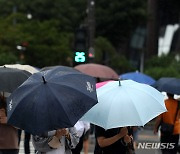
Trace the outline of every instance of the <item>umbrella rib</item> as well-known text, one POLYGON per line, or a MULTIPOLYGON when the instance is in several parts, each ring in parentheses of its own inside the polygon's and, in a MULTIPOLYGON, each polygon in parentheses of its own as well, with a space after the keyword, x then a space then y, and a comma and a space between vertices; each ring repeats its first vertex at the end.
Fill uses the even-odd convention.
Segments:
MULTIPOLYGON (((142 91, 143 90, 136 87, 133 88, 139 91, 141 91, 145 93, 152 96, 152 98, 156 100, 157 102, 158 100, 154 97, 155 96, 150 93, 145 92, 147 91, 142 91)), ((164 108, 164 107, 160 102, 159 104, 164 108)), ((154 88, 148 85, 145 86, 149 86, 150 88, 154 88)), ((139 84, 141 84, 140 82, 139 84)), ((142 83, 142 85, 143 85, 143 84, 142 83)), ((127 91, 127 90, 126 89, 126 91, 127 91)), ((136 110, 137 110, 137 109, 136 108, 136 110)), ((138 115, 139 115, 139 114, 138 113, 138 115)), ((141 120, 141 117, 140 118, 141 120)))
MULTIPOLYGON (((37 84, 33 87, 28 89, 31 89, 27 92, 26 93, 23 98, 22 96, 22 99, 18 100, 19 102, 23 100, 27 95, 28 97, 29 93, 30 93, 36 89, 37 87, 38 89, 38 85, 37 84)), ((13 95, 16 95, 16 89, 13 93, 13 95)), ((18 90, 18 89, 17 88, 17 90, 18 90)))
MULTIPOLYGON (((108 115, 110 114, 110 108, 111 110, 112 106, 111 104, 109 111, 108 109, 108 114, 105 115, 108 115)), ((106 126, 108 125, 108 123, 110 116, 108 116, 107 120, 108 118, 106 126)), ((116 97, 114 96, 111 102, 112 105, 113 99, 114 101, 116 97)), ((116 96, 117 96, 117 95, 116 94, 116 96)))
MULTIPOLYGON (((154 95, 150 94, 152 93, 148 93, 145 91, 142 92, 146 92, 145 93, 152 96, 152 98, 153 98, 157 101, 159 100, 155 98, 154 95)), ((142 91, 141 89, 134 88, 140 91, 142 91)), ((152 88, 156 90, 156 89, 152 87, 148 85, 146 86, 149 86, 151 88, 152 88)), ((160 103, 163 108, 164 106, 160 103)), ((157 92, 159 92, 158 90, 157 92)))
MULTIPOLYGON (((82 75, 82 73, 77 71, 78 72, 62 72, 62 73, 63 78, 64 77, 68 75, 82 75), (64 74, 65 73, 67 74, 64 74)), ((57 75, 55 74, 61 73, 61 72, 57 72, 59 73, 54 74, 51 76, 50 76, 48 80, 50 81, 53 77, 53 79, 59 78, 58 79, 62 76, 60 75, 55 76, 57 75)), ((84 76, 88 76, 89 75, 83 74, 84 76)), ((47 70, 50 71, 52 70, 47 70)), ((52 83, 53 83, 53 82, 52 81, 52 83)))
MULTIPOLYGON (((60 85, 73 90, 76 90, 77 92, 83 94, 84 96, 88 97, 85 93, 82 93, 82 91, 79 91, 78 89, 75 89, 76 88, 70 87, 66 85, 60 85)), ((53 82, 51 82, 51 84, 54 84, 59 86, 59 84, 53 82)), ((67 115, 68 118, 70 122, 69 116, 67 115)), ((65 111, 64 108, 63 109, 65 111)), ((57 96, 56 97, 57 97, 57 96)), ((57 98, 58 99, 58 98, 57 98)))
MULTIPOLYGON (((132 102, 132 104, 136 110, 136 111, 138 114, 140 121, 142 122, 141 116, 140 116, 136 107, 132 102)), ((128 91, 125 87, 124 89, 128 94, 128 91)), ((133 101, 132 97, 130 95, 129 98, 133 101)))
MULTIPOLYGON (((62 83, 61 82, 61 86, 67 87, 74 90, 78 91, 80 93, 86 95, 84 96, 89 96, 84 93, 83 92, 83 91, 78 90, 80 89, 76 89, 67 85, 65 85, 62 83)), ((59 86, 59 84, 54 82, 51 82, 51 83, 59 86)))
MULTIPOLYGON (((59 100, 57 95, 55 93, 53 89, 51 88, 50 88, 52 93, 54 94, 56 100, 58 100, 59 100)), ((62 106, 61 107, 64 112, 65 113, 66 113, 64 108, 61 104, 62 103, 58 103, 62 106)), ((70 123, 71 123, 71 122, 68 115, 66 114, 66 116, 70 123)), ((53 116, 52 119, 54 118, 53 116)), ((60 101, 56 101, 58 102, 60 101)), ((67 123, 68 123, 68 122, 67 121, 67 123)))
MULTIPOLYGON (((53 89, 51 87, 51 91, 54 95, 57 101, 58 100, 60 99, 58 98, 56 94, 55 96, 55 93, 53 89)), ((70 123, 71 123, 69 116, 66 114, 66 116, 70 123)), ((61 104, 62 110, 63 108, 64 113, 66 113, 64 108, 61 104)))

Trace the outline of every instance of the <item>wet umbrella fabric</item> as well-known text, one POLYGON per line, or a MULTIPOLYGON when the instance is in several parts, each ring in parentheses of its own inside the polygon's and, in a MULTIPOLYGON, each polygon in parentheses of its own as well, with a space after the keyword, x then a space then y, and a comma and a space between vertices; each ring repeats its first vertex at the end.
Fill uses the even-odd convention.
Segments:
POLYGON ((129 79, 140 83, 144 83, 150 85, 154 84, 155 82, 155 80, 151 77, 143 73, 136 71, 137 72, 132 72, 121 74, 120 77, 122 79, 129 79))
POLYGON ((180 95, 180 78, 167 77, 163 77, 161 78, 152 85, 154 87, 158 90, 162 92, 166 92, 168 93, 180 95))
POLYGON ((8 92, 11 93, 17 88, 26 80, 31 76, 31 75, 32 74, 27 71, 14 68, 12 68, 0 67, 0 82, 1 80, 0 87, 0 91, 8 92))
POLYGON ((117 73, 111 68, 105 65, 97 64, 93 63, 90 63, 86 64, 81 64, 74 67, 76 69, 80 71, 81 72, 94 77, 99 78, 113 79, 117 79, 119 78, 117 73))
POLYGON ((40 71, 45 71, 57 68, 61 71, 74 71, 79 72, 79 71, 71 67, 65 66, 60 66, 56 65, 58 66, 48 66, 41 69, 40 71))
POLYGON ((30 65, 14 64, 7 64, 5 65, 4 66, 4 67, 11 68, 17 68, 18 69, 27 71, 31 73, 32 74, 38 72, 38 71, 39 70, 34 67, 30 65))
POLYGON ((102 86, 97 89, 98 104, 91 108, 81 119, 81 120, 90 122, 94 124, 102 127, 106 129, 128 126, 144 126, 148 122, 160 114, 166 111, 166 108, 164 102, 164 96, 157 90, 149 85, 138 83, 134 81, 129 80, 120 81, 121 85, 119 85, 118 81, 110 81, 106 83, 102 86))
POLYGON ((72 127, 91 107, 97 103, 96 89, 95 84, 95 79, 87 75, 77 72, 60 71, 56 68, 51 70, 39 72, 34 74, 16 90, 12 93, 8 100, 8 104, 7 108, 8 112, 8 123, 17 127, 25 130, 30 133, 35 134, 40 134, 46 131, 55 130, 53 129, 72 127))
POLYGON ((96 89, 97 89, 103 86, 109 82, 114 80, 108 80, 106 81, 96 83, 96 89))

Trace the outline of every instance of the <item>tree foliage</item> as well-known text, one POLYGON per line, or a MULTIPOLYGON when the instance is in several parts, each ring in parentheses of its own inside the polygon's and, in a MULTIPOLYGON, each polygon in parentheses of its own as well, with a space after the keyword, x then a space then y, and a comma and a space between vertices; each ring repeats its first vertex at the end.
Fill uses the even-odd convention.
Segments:
MULTIPOLYGON (((0 6, 4 6, 0 10, 0 63, 15 63, 20 61, 21 54, 25 54, 25 58, 21 62, 39 67, 42 67, 50 65, 72 65, 74 31, 82 24, 87 25, 87 1, 77 0, 56 0, 52 1, 48 0, 28 0, 24 1, 20 0, 13 0, 9 1, 5 0, 0 0, 0 6), (18 50, 17 46, 23 44, 24 41, 27 45, 22 52, 18 50), (27 16, 28 12, 32 15, 32 19, 28 21, 27 16)), ((111 1, 103 0, 97 0, 95 6, 96 31, 95 52, 95 62, 108 65, 112 67, 121 73, 133 70, 125 56, 117 52, 118 49, 123 49, 123 45, 127 45, 133 31, 139 26, 146 24, 146 17, 147 1, 141 0, 121 0, 123 1, 115 0, 111 1)), ((173 0, 173 2, 178 2, 178 0, 173 0)))
POLYGON ((132 32, 137 26, 141 25, 145 25, 146 17, 146 1, 142 0, 123 0, 125 1, 114 0, 111 2, 109 1, 100 0, 96 1, 96 7, 97 35, 99 35, 108 38, 112 44, 117 48, 119 43, 124 41, 124 39, 130 37, 130 36, 132 32))
POLYGON ((106 38, 102 37, 98 37, 95 42, 96 46, 95 47, 95 62, 103 64, 108 65, 113 68, 120 74, 120 73, 129 71, 133 70, 133 69, 128 61, 125 57, 126 56, 120 55, 118 54, 112 44, 106 38))
POLYGON ((156 79, 158 79, 162 77, 175 77, 180 78, 180 61, 176 59, 176 58, 173 54, 171 55, 163 55, 160 57, 154 57, 147 61, 146 66, 145 64, 146 71, 145 69, 145 73, 155 78, 156 79))
POLYGON ((16 57, 17 60, 20 56, 20 52, 23 52, 25 56, 25 62, 31 65, 42 67, 48 65, 54 65, 61 64, 68 65, 67 58, 72 56, 71 55, 71 43, 70 41, 73 35, 74 34, 66 32, 62 32, 58 31, 58 25, 59 25, 57 20, 46 20, 42 22, 35 20, 29 21, 25 20, 25 18, 22 14, 18 14, 16 17, 17 22, 14 26, 12 23, 12 16, 9 16, 6 20, 2 19, 1 21, 0 30, 1 35, 0 36, 0 45, 1 47, 0 52, 5 53, 10 53, 16 57), (16 47, 23 44, 23 42, 27 42, 27 45, 23 51, 19 51, 16 47))

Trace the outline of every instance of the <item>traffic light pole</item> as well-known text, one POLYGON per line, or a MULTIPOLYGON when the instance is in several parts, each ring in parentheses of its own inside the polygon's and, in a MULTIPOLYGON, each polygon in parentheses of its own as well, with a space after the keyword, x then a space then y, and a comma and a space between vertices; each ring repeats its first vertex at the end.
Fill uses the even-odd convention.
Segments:
POLYGON ((94 54, 95 56, 94 50, 94 46, 95 28, 95 19, 94 15, 95 5, 95 0, 87 0, 87 19, 85 24, 84 25, 80 25, 80 27, 76 30, 75 34, 73 56, 73 66, 85 63, 92 63, 94 60, 94 54))
POLYGON ((87 28, 85 27, 81 27, 77 29, 75 33, 74 49, 73 64, 74 66, 80 64, 87 63, 88 61, 88 51, 87 36, 87 28))
POLYGON ((94 45, 95 29, 95 0, 88 0, 88 4, 87 8, 88 6, 88 11, 87 15, 88 21, 87 20, 88 24, 88 30, 89 44, 88 42, 89 46, 89 50, 88 48, 89 56, 89 62, 93 62, 95 53, 94 52, 94 45))
POLYGON ((148 0, 148 14, 147 31, 147 42, 146 46, 147 50, 147 54, 146 57, 151 57, 155 55, 158 55, 158 30, 159 30, 157 17, 158 9, 158 0, 148 0))

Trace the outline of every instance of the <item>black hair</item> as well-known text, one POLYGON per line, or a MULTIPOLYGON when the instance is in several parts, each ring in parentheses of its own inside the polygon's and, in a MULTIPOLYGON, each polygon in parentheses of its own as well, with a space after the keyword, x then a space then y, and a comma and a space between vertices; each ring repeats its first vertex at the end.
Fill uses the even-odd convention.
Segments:
POLYGON ((170 97, 174 97, 174 94, 168 93, 167 92, 168 99, 170 97))
POLYGON ((0 110, 2 108, 6 109, 6 98, 4 97, 5 96, 0 94, 0 110))

